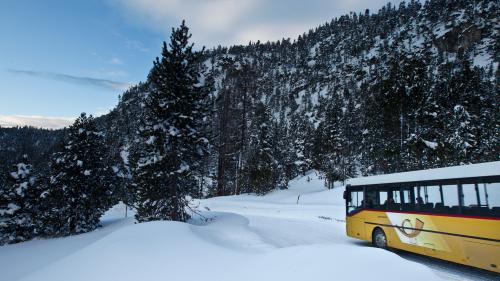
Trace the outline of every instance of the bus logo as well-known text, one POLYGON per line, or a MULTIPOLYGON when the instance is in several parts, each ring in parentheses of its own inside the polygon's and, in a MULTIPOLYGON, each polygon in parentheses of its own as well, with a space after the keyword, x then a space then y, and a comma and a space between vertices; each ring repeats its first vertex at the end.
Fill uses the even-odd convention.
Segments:
POLYGON ((405 236, 409 238, 413 238, 419 235, 424 226, 424 222, 417 218, 416 218, 415 222, 415 226, 413 226, 409 218, 402 221, 401 227, 397 227, 398 230, 405 236))

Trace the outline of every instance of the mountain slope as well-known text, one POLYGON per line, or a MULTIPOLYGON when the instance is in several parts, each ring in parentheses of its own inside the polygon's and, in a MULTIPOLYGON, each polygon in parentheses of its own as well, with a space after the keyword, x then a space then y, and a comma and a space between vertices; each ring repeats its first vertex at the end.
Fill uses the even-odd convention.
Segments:
MULTIPOLYGON (((422 5, 418 0, 395 7, 388 4, 374 14, 369 13, 345 15, 306 33, 293 42, 288 39, 268 43, 255 42, 245 46, 219 47, 206 53, 203 63, 205 83, 212 85, 213 124, 212 133, 213 156, 207 165, 207 176, 216 177, 217 188, 229 193, 251 191, 245 181, 245 173, 252 164, 250 160, 256 151, 262 125, 271 129, 271 134, 266 141, 273 147, 272 155, 274 180, 280 186, 286 186, 288 180, 312 167, 324 172, 329 182, 361 174, 366 175, 497 160, 500 142, 499 132, 498 89, 499 35, 499 4, 494 1, 465 1, 431 0, 422 5)), ((125 92, 118 107, 100 120, 112 137, 112 146, 118 154, 120 148, 134 143, 148 89, 147 82, 125 92)))

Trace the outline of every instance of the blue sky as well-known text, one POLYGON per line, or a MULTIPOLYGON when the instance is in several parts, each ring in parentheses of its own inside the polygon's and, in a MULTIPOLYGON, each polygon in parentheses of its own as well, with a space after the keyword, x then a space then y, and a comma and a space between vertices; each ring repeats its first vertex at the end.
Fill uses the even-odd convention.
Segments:
POLYGON ((289 37, 294 38, 305 31, 350 11, 362 12, 368 7, 373 13, 385 4, 385 0, 184 0, 87 0, 77 1, 55 0, 0 0, 0 126, 31 124, 46 127, 59 127, 67 124, 82 111, 97 115, 104 114, 117 104, 119 94, 131 84, 145 79, 155 57, 159 54, 162 40, 167 40, 172 26, 176 26, 185 18, 192 32, 195 44, 210 47, 220 45, 243 44, 257 40, 266 41, 289 37))

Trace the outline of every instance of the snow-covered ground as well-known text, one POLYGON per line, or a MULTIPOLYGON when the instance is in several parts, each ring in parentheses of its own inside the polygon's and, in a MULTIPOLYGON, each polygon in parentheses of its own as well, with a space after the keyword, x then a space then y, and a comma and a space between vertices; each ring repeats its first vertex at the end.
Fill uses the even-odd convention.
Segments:
POLYGON ((321 180, 312 172, 306 176, 292 181, 289 189, 274 192, 265 196, 244 195, 221 197, 193 202, 203 217, 210 218, 207 222, 200 216, 193 218, 190 223, 168 222, 157 222, 137 224, 130 218, 124 218, 124 206, 118 206, 108 212, 103 219, 103 227, 91 233, 65 238, 33 241, 0 247, 0 281, 29 280, 37 281, 98 280, 252 280, 402 280, 470 280, 458 274, 450 274, 404 258, 395 253, 370 247, 367 243, 348 238, 345 234, 345 210, 342 198, 343 186, 326 191, 321 180))

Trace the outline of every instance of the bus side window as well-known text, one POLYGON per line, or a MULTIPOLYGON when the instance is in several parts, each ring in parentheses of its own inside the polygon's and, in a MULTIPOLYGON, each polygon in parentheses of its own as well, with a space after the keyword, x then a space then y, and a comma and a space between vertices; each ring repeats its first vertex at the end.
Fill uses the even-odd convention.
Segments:
POLYGON ((500 217, 500 182, 496 182, 494 183, 479 184, 483 187, 482 188, 486 190, 485 195, 487 199, 488 206, 489 210, 489 215, 497 217, 500 217), (487 198, 486 196, 487 193, 487 198))
POLYGON ((348 203, 348 214, 350 214, 357 211, 362 209, 363 207, 364 200, 363 191, 361 190, 359 191, 351 191, 350 196, 348 203))
POLYGON ((425 188, 422 186, 415 186, 413 191, 415 200, 414 203, 414 210, 419 211, 423 211, 423 210, 425 206, 424 198, 425 196, 425 188))
POLYGON ((435 207, 439 207, 442 203, 442 198, 439 185, 433 185, 431 186, 418 186, 414 187, 414 194, 415 200, 414 207, 415 211, 426 212, 435 212, 435 207))
MULTIPOLYGON (((490 210, 487 205, 485 196, 481 197, 481 184, 477 183, 471 184, 462 184, 462 199, 463 205, 461 209, 463 214, 470 215, 489 215, 490 210)), ((483 190, 484 192, 484 185, 483 190)))
POLYGON ((379 190, 379 195, 378 206, 374 207, 378 209, 391 210, 400 210, 401 204, 401 197, 399 189, 399 187, 395 188, 384 188, 384 190, 379 190))
POLYGON ((382 191, 378 191, 378 201, 375 203, 377 203, 375 207, 377 209, 387 209, 386 204, 386 203, 388 199, 388 191, 384 190, 380 190, 382 191))
POLYGON ((443 197, 443 203, 438 206, 436 206, 436 209, 441 212, 455 214, 459 212, 458 191, 458 186, 456 185, 443 185, 441 186, 443 197))
POLYGON ((477 200, 477 196, 475 186, 475 184, 462 184, 462 195, 463 209, 465 209, 471 207, 476 207, 480 204, 477 200))
POLYGON ((487 185, 484 183, 478 183, 478 187, 479 199, 481 203, 481 207, 484 207, 489 208, 489 201, 487 197, 485 196, 488 194, 487 189, 487 185))
POLYGON ((404 188, 401 190, 402 196, 402 210, 411 211, 413 211, 415 207, 414 198, 414 197, 412 194, 412 187, 408 188, 404 188))
POLYGON ((377 195, 377 191, 375 190, 366 190, 365 197, 365 207, 369 209, 377 208, 378 204, 377 205, 378 200, 377 195))
POLYGON ((396 188, 392 188, 390 192, 390 198, 388 201, 388 209, 393 210, 401 210, 401 199, 400 188, 398 187, 396 188))
POLYGON ((425 204, 424 207, 424 211, 429 212, 433 212, 435 211, 436 203, 438 207, 443 204, 442 200, 439 186, 437 185, 433 185, 431 186, 425 186, 424 189, 424 200, 425 204))

